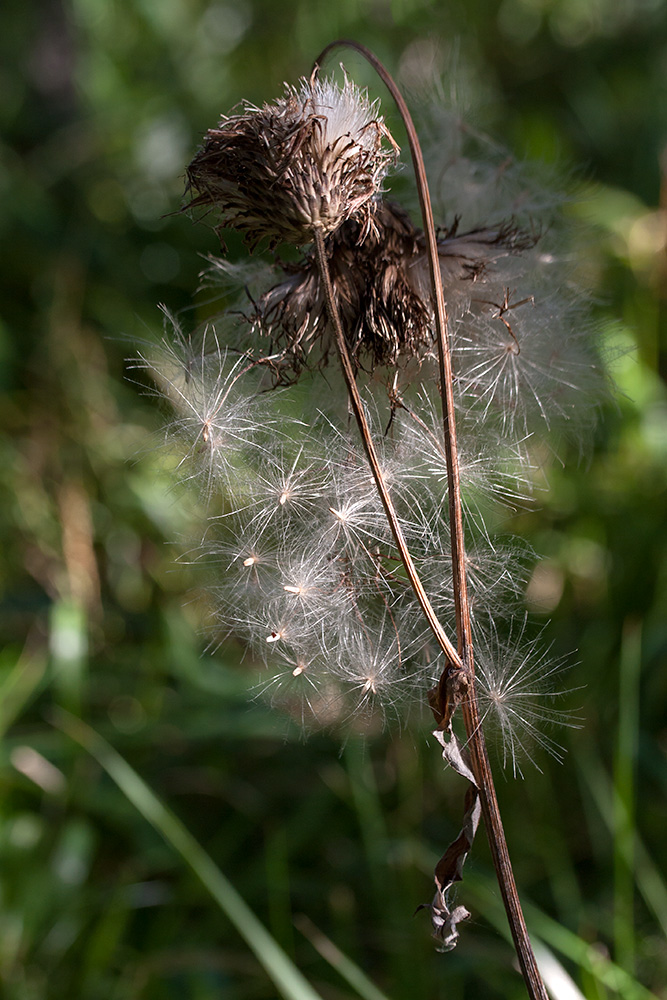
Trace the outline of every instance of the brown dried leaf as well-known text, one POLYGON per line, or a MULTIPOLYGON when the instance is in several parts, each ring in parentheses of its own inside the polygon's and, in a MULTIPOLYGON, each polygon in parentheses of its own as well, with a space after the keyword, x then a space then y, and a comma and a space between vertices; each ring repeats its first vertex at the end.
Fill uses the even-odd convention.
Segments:
POLYGON ((434 873, 436 891, 430 909, 434 936, 438 942, 438 951, 449 951, 455 947, 459 936, 457 924, 470 916, 464 906, 450 907, 448 898, 452 886, 463 879, 462 871, 476 833, 481 814, 481 806, 478 789, 465 750, 452 730, 450 722, 447 730, 438 729, 433 733, 443 747, 443 757, 456 771, 470 782, 465 799, 465 810, 462 828, 458 836, 449 846, 437 864, 434 873))
POLYGON ((437 687, 428 691, 429 704, 437 722, 439 730, 451 733, 451 722, 455 711, 467 696, 470 684, 467 674, 461 667, 449 662, 441 674, 437 687))

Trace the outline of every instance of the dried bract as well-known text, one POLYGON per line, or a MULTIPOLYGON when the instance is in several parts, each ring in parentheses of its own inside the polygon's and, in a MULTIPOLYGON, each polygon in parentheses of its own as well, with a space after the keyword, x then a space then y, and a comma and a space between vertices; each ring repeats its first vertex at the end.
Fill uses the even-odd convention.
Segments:
MULTIPOLYGON (((351 355, 359 367, 371 370, 378 366, 394 366, 400 361, 429 354, 433 345, 433 329, 425 235, 398 205, 382 201, 375 211, 372 230, 364 235, 362 223, 349 220, 329 238, 327 247, 333 288, 351 355)), ((324 294, 314 253, 308 252, 301 263, 284 265, 287 277, 259 298, 257 314, 259 328, 273 339, 277 351, 283 351, 286 363, 298 371, 300 364, 325 364, 331 347, 324 294)), ((509 223, 458 235, 456 223, 450 230, 443 231, 438 241, 440 265, 446 290, 461 284, 475 282, 499 259, 534 246, 535 238, 509 223)))
POLYGON ((241 114, 223 118, 217 128, 208 131, 204 144, 187 169, 188 189, 194 193, 188 207, 211 206, 222 216, 222 225, 244 231, 246 243, 254 248, 265 238, 273 248, 282 241, 298 245, 312 242, 315 229, 327 235, 350 219, 358 220, 360 239, 373 229, 374 207, 385 175, 399 151, 376 108, 356 86, 346 79, 341 88, 334 81, 303 80, 299 88, 287 87, 285 97, 259 108, 247 105, 241 114))

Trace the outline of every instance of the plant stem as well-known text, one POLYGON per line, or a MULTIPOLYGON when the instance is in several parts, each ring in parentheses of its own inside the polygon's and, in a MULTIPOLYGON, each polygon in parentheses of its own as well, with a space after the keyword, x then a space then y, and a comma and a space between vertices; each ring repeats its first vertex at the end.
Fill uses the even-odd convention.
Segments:
POLYGON ((354 370, 345 339, 332 287, 323 236, 317 228, 314 233, 316 256, 325 296, 328 316, 333 328, 340 361, 352 408, 375 483, 389 524, 411 585, 426 618, 447 659, 459 669, 463 669, 461 658, 446 634, 423 587, 408 547, 385 480, 371 435, 363 403, 356 382, 354 370))
MULTIPOLYGON (((329 51, 341 45, 353 48, 368 60, 388 88, 404 121, 416 176, 424 229, 426 235, 438 347, 440 386, 448 480, 448 495, 452 551, 452 573, 457 626, 458 656, 454 659, 439 639, 443 629, 436 617, 437 630, 429 615, 434 613, 427 596, 415 591, 435 635, 452 664, 461 666, 469 683, 468 695, 462 703, 462 713, 467 736, 472 768, 477 784, 494 865, 521 969, 531 1000, 548 1000, 530 942, 514 878, 483 733, 475 688, 472 636, 465 567, 465 550, 453 392, 453 381, 446 310, 433 215, 423 156, 414 124, 403 97, 389 73, 373 53, 360 43, 341 40, 328 45, 315 62, 316 69, 329 51)), ((395 516, 375 455, 332 293, 322 237, 318 232, 315 245, 329 311, 352 404, 378 488, 398 545, 399 541, 389 511, 395 516)), ((415 570, 403 539, 404 550, 399 547, 411 584, 415 587, 406 558, 415 570)))

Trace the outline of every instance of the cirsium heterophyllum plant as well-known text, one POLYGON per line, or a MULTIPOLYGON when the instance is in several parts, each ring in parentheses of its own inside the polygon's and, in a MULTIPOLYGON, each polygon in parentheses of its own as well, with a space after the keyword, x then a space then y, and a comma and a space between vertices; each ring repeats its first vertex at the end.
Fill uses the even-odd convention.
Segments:
POLYGON ((214 509, 203 547, 219 568, 214 604, 219 626, 242 637, 267 666, 266 693, 301 718, 331 724, 427 698, 445 759, 469 782, 462 831, 437 864, 431 918, 442 951, 454 947, 466 909, 450 900, 482 816, 519 959, 530 996, 546 997, 528 938, 510 862, 483 733, 494 720, 513 768, 535 742, 555 749, 541 724, 569 720, 541 701, 557 666, 524 639, 525 619, 501 642, 498 624, 522 589, 522 569, 510 550, 490 538, 486 517, 490 504, 518 505, 529 495, 533 476, 533 441, 590 413, 592 388, 601 381, 571 276, 542 232, 539 206, 528 190, 511 189, 511 171, 477 164, 465 152, 466 132, 457 129, 443 173, 452 217, 448 228, 436 229, 421 148, 405 100, 374 55, 355 43, 334 43, 318 58, 312 75, 271 104, 244 107, 212 128, 187 171, 190 208, 203 208, 220 226, 239 230, 250 250, 292 245, 300 255, 247 269, 212 258, 207 283, 246 286, 244 306, 228 309, 193 336, 185 336, 176 324, 160 358, 143 358, 179 414, 172 429, 189 443, 180 468, 203 482, 214 509), (395 99, 406 128, 421 210, 421 226, 383 190, 399 150, 377 108, 345 75, 342 85, 321 77, 319 65, 332 47, 349 44, 369 59, 395 99), (493 187, 508 199, 508 210, 489 219, 471 217, 477 188, 479 213, 493 187), (467 220, 459 219, 456 182, 464 186, 467 220), (460 715, 466 738, 453 728, 460 715))

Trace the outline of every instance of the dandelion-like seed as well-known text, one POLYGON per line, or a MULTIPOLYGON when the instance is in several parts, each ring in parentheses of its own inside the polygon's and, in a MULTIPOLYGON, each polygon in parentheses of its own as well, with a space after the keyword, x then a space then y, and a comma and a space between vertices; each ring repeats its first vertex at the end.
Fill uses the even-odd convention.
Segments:
POLYGON ((169 437, 177 442, 183 452, 179 467, 188 479, 202 478, 209 494, 217 487, 223 492, 237 489, 243 476, 243 458, 252 452, 264 454, 269 441, 281 436, 276 419, 268 410, 266 398, 258 391, 259 380, 258 371, 264 365, 251 357, 232 352, 222 345, 216 331, 206 326, 197 344, 183 334, 171 315, 165 317, 173 332, 172 341, 165 340, 156 348, 139 356, 134 365, 153 376, 162 394, 176 410, 177 416, 168 427, 169 437), (252 384, 255 391, 248 391, 252 384))
POLYGON ((248 509, 251 514, 251 523, 259 536, 271 528, 280 534, 281 524, 286 531, 288 521, 293 521, 302 524, 316 515, 330 482, 330 472, 322 466, 322 460, 306 454, 306 442, 303 442, 291 462, 286 448, 276 449, 274 453, 269 452, 254 478, 248 482, 248 509))
MULTIPOLYGON (((476 413, 478 420, 499 428, 503 437, 526 436, 536 429, 569 428, 575 434, 594 420, 596 405, 605 388, 602 372, 596 357, 589 323, 571 290, 568 295, 567 274, 552 274, 558 289, 548 288, 543 272, 533 279, 536 294, 524 295, 508 287, 499 288, 497 282, 486 290, 487 294, 471 299, 467 314, 457 324, 453 353, 456 370, 456 386, 461 408, 476 413)), ((524 278, 523 291, 529 285, 524 278)))
POLYGON ((338 623, 351 613, 353 605, 353 596, 349 589, 342 585, 341 575, 336 561, 319 552, 311 550, 307 553, 292 553, 280 564, 279 587, 274 598, 275 614, 282 620, 288 621, 292 627, 298 621, 304 632, 310 631, 314 637, 319 637, 320 647, 324 650, 328 644, 326 636, 338 628, 338 623))
POLYGON ((541 748, 560 762, 563 758, 564 748, 546 731, 564 727, 577 728, 580 722, 574 713, 557 707, 557 701, 572 692, 558 689, 556 681, 568 664, 568 657, 553 658, 548 647, 543 649, 540 636, 532 640, 526 640, 527 623, 525 618, 519 628, 511 629, 506 641, 501 643, 494 628, 477 645, 476 675, 483 718, 488 734, 492 736, 495 728, 502 750, 503 767, 511 767, 513 777, 523 777, 522 762, 527 760, 540 770, 535 751, 541 748))
POLYGON ((341 638, 339 656, 335 671, 351 714, 368 713, 378 710, 385 715, 395 713, 402 696, 412 683, 411 675, 402 668, 402 655, 394 621, 386 611, 371 626, 360 623, 350 624, 341 638))
POLYGON ((247 105, 241 114, 223 118, 217 129, 208 130, 204 145, 187 169, 188 185, 193 195, 188 207, 212 207, 221 216, 222 224, 243 231, 251 248, 267 238, 271 247, 285 241, 297 246, 312 242, 315 229, 328 236, 350 218, 360 222, 360 238, 372 230, 375 205, 386 172, 398 151, 374 104, 347 78, 341 88, 334 81, 302 80, 299 87, 287 87, 285 97, 259 108, 247 105))
POLYGON ((312 649, 304 648, 295 651, 293 655, 277 648, 275 656, 267 666, 269 676, 260 683, 259 690, 262 695, 291 716, 304 728, 314 724, 325 725, 335 722, 340 714, 336 704, 339 693, 325 665, 312 649))
POLYGON ((387 543, 389 535, 380 510, 372 497, 363 497, 357 498, 346 498, 339 501, 336 507, 332 506, 328 508, 330 517, 323 536, 323 542, 330 547, 330 551, 340 554, 344 553, 350 557, 360 552, 367 553, 376 544, 387 543))
MULTIPOLYGON (((487 441, 480 432, 467 434, 459 446, 459 467, 463 509, 470 523, 474 524, 480 534, 486 534, 485 516, 491 504, 500 504, 511 509, 526 505, 534 489, 526 473, 530 471, 530 460, 526 453, 523 441, 507 442, 489 430, 487 441)), ((431 394, 423 388, 412 405, 399 399, 395 419, 398 435, 398 444, 406 464, 410 462, 422 475, 422 493, 431 495, 435 513, 447 503, 448 489, 447 459, 441 419, 431 394)))

